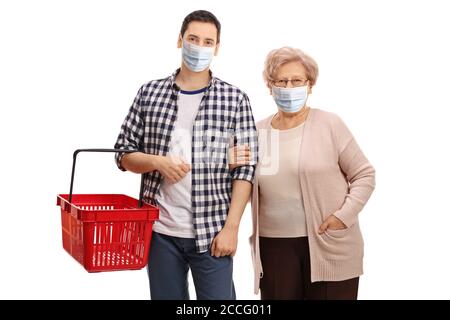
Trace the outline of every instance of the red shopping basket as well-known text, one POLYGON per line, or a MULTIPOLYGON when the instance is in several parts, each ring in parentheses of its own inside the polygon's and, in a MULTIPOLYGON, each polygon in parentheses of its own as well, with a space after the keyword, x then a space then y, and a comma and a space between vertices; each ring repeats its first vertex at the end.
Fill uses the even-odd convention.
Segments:
POLYGON ((77 154, 81 152, 135 152, 119 149, 82 149, 74 151, 70 190, 70 194, 61 194, 57 196, 57 203, 61 208, 62 240, 64 249, 89 272, 128 270, 141 269, 147 264, 153 224, 158 218, 159 212, 157 207, 142 202, 143 190, 143 175, 141 179, 141 187, 139 197, 139 201, 131 197, 120 194, 72 194, 76 160, 77 154))

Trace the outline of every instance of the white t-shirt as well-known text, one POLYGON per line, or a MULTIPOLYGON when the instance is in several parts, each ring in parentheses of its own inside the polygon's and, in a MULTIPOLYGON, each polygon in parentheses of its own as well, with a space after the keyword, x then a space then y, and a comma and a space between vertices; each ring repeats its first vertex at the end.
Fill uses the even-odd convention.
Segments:
MULTIPOLYGON (((160 211, 159 220, 155 222, 153 229, 156 232, 172 236, 184 238, 194 238, 193 214, 192 210, 191 193, 192 187, 191 174, 190 170, 183 179, 174 184, 169 183, 163 179, 158 195, 156 197, 160 211)), ((186 163, 191 164, 192 131, 194 122, 197 115, 200 104, 205 92, 206 88, 205 89, 194 91, 180 91, 177 105, 178 109, 176 122, 172 133, 168 156, 172 156, 183 159, 186 163)))

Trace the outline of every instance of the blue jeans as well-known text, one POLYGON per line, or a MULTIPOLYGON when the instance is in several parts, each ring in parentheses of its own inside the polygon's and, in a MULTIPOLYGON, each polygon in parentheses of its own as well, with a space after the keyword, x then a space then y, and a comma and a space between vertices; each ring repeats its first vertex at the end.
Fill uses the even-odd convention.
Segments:
POLYGON ((189 296, 187 275, 190 267, 198 300, 236 300, 234 285, 232 277, 233 265, 232 257, 228 256, 218 258, 211 256, 210 251, 203 253, 197 253, 195 249, 195 239, 175 237, 153 232, 148 264, 147 268, 149 277, 150 287, 151 299, 156 300, 188 300, 189 296))

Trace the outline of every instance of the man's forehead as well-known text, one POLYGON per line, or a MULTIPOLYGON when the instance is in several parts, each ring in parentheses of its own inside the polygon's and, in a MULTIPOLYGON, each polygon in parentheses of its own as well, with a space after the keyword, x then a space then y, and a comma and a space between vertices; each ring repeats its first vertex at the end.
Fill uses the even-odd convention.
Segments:
POLYGON ((188 35, 191 35, 202 38, 210 38, 214 40, 217 38, 217 29, 214 24, 205 22, 192 21, 194 22, 189 23, 185 33, 188 35))

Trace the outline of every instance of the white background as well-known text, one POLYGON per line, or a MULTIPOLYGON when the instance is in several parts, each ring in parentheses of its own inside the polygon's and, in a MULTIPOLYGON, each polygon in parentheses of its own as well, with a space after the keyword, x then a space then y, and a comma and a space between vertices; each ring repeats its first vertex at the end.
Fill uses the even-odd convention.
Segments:
MULTIPOLYGON (((448 247, 450 159, 448 149, 450 100, 449 96, 450 54, 448 35, 450 23, 446 1, 431 0, 423 1, 267 1, 23 1, 1 1, 0 8, 0 130, 1 146, 0 169, 0 298, 50 299, 148 299, 149 295, 146 271, 88 274, 62 249, 59 208, 56 204, 56 194, 68 192, 72 151, 77 148, 113 146, 123 120, 140 85, 152 79, 166 77, 180 65, 180 52, 175 46, 183 17, 195 9, 207 9, 216 14, 223 27, 220 53, 211 66, 217 76, 242 88, 250 96, 256 121, 277 110, 261 77, 265 57, 269 50, 286 45, 301 48, 317 60, 321 73, 308 104, 339 114, 351 129, 365 153, 377 170, 377 188, 361 215, 361 224, 365 242, 365 273, 360 282, 359 299, 450 299, 450 260, 448 247)), ((123 193, 136 196, 139 178, 135 174, 118 172, 110 155, 80 155, 74 193, 123 193)), ((258 299, 252 292, 252 269, 247 238, 250 234, 250 211, 248 206, 241 225, 234 275, 238 299, 258 299)))

